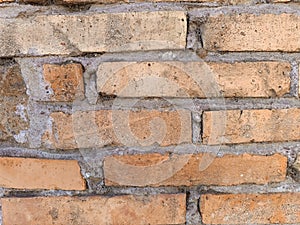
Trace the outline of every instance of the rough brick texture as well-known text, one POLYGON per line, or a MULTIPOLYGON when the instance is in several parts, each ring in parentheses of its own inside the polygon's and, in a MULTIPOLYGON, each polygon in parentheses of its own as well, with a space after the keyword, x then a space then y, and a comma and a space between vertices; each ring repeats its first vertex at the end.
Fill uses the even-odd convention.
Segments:
POLYGON ((170 61, 168 62, 106 62, 99 65, 97 76, 97 89, 99 93, 110 95, 116 95, 120 97, 198 97, 202 98, 214 96, 235 97, 269 97, 282 96, 289 93, 290 89, 290 79, 289 75, 291 68, 289 63, 273 62, 257 62, 235 63, 228 63, 182 62, 176 62, 170 61))
POLYGON ((300 50, 300 16, 295 14, 264 14, 260 15, 250 14, 240 14, 232 14, 226 15, 222 14, 211 16, 204 24, 202 28, 204 48, 213 51, 273 51, 296 52, 300 50))
POLYGON ((136 186, 173 186, 212 185, 232 185, 249 183, 264 184, 271 182, 284 181, 286 173, 287 159, 279 154, 271 156, 266 156, 250 155, 246 154, 237 156, 231 155, 226 155, 222 157, 218 157, 211 154, 179 155, 172 155, 148 154, 146 155, 137 155, 113 156, 105 159, 104 168, 104 172, 106 180, 106 185, 119 186, 119 185, 136 186))
POLYGON ((2 157, 0 160, 0 170, 1 174, 0 179, 0 187, 10 188, 27 189, 51 189, 74 190, 85 190, 85 183, 82 177, 80 172, 80 168, 77 162, 73 160, 57 160, 41 159, 19 158, 14 158, 2 157))
POLYGON ((44 76, 45 82, 49 84, 49 86, 46 86, 46 92, 51 94, 51 101, 73 101, 76 99, 82 99, 84 96, 83 73, 82 67, 80 64, 72 63, 73 64, 60 65, 46 64, 43 66, 44 76))
POLYGON ((300 35, 300 12, 297 0, 0 0, 0 225, 153 225, 248 224, 300 224, 300 35))
POLYGON ((0 141, 15 140, 22 143, 26 142, 26 138, 23 133, 29 126, 28 122, 28 118, 26 108, 28 97, 26 94, 26 86, 24 81, 21 75, 21 72, 18 64, 13 61, 8 60, 1 63, 0 61, 0 141))
POLYGON ((191 129, 191 119, 190 112, 183 110, 178 111, 162 112, 154 110, 130 111, 114 110, 116 111, 106 110, 97 111, 76 112, 71 115, 60 112, 51 113, 52 125, 52 129, 45 133, 43 138, 46 145, 54 148, 69 149, 80 148, 101 147, 109 145, 126 146, 148 146, 157 143, 163 146, 184 143, 190 143, 192 138, 191 129))
POLYGON ((186 44, 186 37, 187 24, 185 12, 163 12, 145 12, 127 13, 105 14, 79 15, 59 15, 37 16, 32 19, 8 19, 0 18, 0 44, 0 57, 6 56, 27 55, 58 55, 85 52, 110 52, 165 49, 184 49, 186 44), (159 22, 160 26, 156 26, 159 22))
POLYGON ((166 224, 185 224, 185 194, 166 195, 134 196, 130 195, 126 196, 107 197, 103 196, 81 197, 57 197, 23 198, 5 198, 1 199, 3 215, 3 220, 4 224, 29 225, 38 223, 46 225, 55 224, 97 224, 101 225, 112 224, 133 224, 142 225, 147 224, 151 225, 166 224))
POLYGON ((279 224, 294 223, 292 224, 300 223, 300 193, 285 193, 279 194, 223 194, 219 195, 209 194, 202 195, 200 201, 200 209, 204 223, 207 224, 279 224))
POLYGON ((300 133, 298 132, 300 127, 300 109, 293 108, 295 109, 267 110, 239 110, 215 111, 205 112, 203 120, 203 142, 206 144, 213 145, 222 143, 225 144, 239 143, 262 142, 274 142, 293 141, 300 140, 300 133))

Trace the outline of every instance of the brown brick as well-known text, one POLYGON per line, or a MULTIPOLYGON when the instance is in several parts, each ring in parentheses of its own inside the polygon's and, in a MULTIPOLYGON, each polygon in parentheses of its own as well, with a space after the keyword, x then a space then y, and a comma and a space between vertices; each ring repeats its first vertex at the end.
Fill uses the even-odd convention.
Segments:
POLYGON ((13 97, 25 96, 26 94, 26 86, 24 81, 21 75, 21 71, 19 65, 11 61, 7 61, 6 64, 0 65, 0 96, 13 97))
POLYGON ((52 55, 79 54, 83 52, 115 52, 145 50, 184 49, 186 44, 187 23, 185 11, 157 11, 155 12, 138 12, 116 13, 105 13, 101 14, 97 13, 82 15, 78 14, 60 15, 38 15, 34 17, 9 19, 4 18, 0 18, 0 57, 6 57, 20 55, 52 55))
MULTIPOLYGON (((28 97, 26 94, 26 86, 21 74, 20 68, 18 64, 12 61, 7 60, 0 64, 0 141, 14 140, 14 138, 19 142, 23 143, 26 140, 19 140, 18 135, 23 131, 27 129, 29 125, 27 115, 26 108, 28 97)), ((24 137, 20 139, 26 139, 24 137)))
POLYGON ((55 160, 43 159, 21 158, 16 158, 2 157, 0 160, 0 169, 1 173, 0 180, 0 186, 6 188, 29 189, 51 189, 74 190, 85 190, 85 182, 81 175, 79 166, 77 161, 71 160, 55 160))
POLYGON ((147 224, 151 225, 166 224, 185 224, 185 194, 165 194, 161 195, 139 196, 131 196, 133 195, 110 197, 101 196, 81 197, 48 197, 26 198, 1 198, 3 215, 3 224, 25 225, 40 224, 46 225, 59 224, 90 224, 105 225, 110 224, 114 225, 121 224, 131 224, 142 225, 147 224))
POLYGON ((300 135, 299 131, 300 127, 300 109, 294 108, 289 109, 257 110, 240 110, 214 111, 204 112, 203 119, 203 142, 210 145, 221 144, 246 143, 255 142, 279 142, 300 140, 300 135))
POLYGON ((104 62, 100 64, 97 74, 97 86, 98 92, 108 95, 116 95, 122 97, 196 97, 204 98, 212 96, 237 97, 269 97, 282 96, 289 93, 290 89, 290 75, 291 67, 289 63, 281 62, 251 62, 221 63, 187 62, 168 62, 104 62))
POLYGON ((250 183, 261 184, 265 184, 271 182, 279 182, 284 180, 286 175, 287 160, 284 156, 277 154, 270 156, 251 155, 247 154, 239 155, 225 155, 221 157, 217 157, 213 155, 200 153, 193 155, 165 155, 155 154, 135 155, 113 156, 105 158, 104 166, 105 184, 109 186, 181 186, 204 185, 233 185, 250 183))
POLYGON ((250 14, 232 14, 226 15, 222 14, 210 16, 203 26, 202 29, 204 48, 211 51, 274 51, 297 52, 300 50, 300 16, 295 14, 264 14, 260 15, 250 14))
POLYGON ((53 148, 68 149, 80 148, 101 147, 109 145, 122 146, 148 146, 157 143, 163 146, 173 145, 186 142, 191 144, 191 117, 190 112, 184 110, 172 111, 140 110, 142 111, 110 110, 102 110, 98 111, 80 111, 76 112, 71 115, 60 112, 51 113, 52 127, 44 135, 43 140, 46 146, 53 148))
POLYGON ((300 193, 278 193, 274 194, 223 194, 219 195, 209 194, 202 195, 200 201, 200 208, 202 219, 205 224, 282 224, 291 223, 296 224, 300 223, 300 193))
POLYGON ((76 99, 82 99, 84 96, 83 72, 82 65, 75 63, 70 63, 72 64, 60 65, 50 64, 46 64, 43 66, 44 76, 45 81, 50 85, 47 87, 53 91, 51 98, 52 101, 73 101, 76 99))

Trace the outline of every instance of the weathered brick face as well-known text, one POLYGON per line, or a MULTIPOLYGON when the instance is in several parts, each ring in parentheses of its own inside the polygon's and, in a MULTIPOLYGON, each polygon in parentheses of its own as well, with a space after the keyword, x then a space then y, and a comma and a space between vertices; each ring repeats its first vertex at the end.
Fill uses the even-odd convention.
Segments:
POLYGON ((283 14, 264 14, 260 15, 250 14, 240 14, 224 15, 222 14, 209 17, 207 21, 202 27, 204 48, 214 51, 272 51, 294 52, 298 52, 300 48, 299 34, 300 24, 300 19, 299 15, 282 13, 283 14))
POLYGON ((16 140, 20 142, 26 142, 25 137, 22 137, 22 131, 25 131, 29 127, 26 107, 28 98, 26 92, 26 86, 21 74, 20 68, 16 62, 10 61, 3 61, 3 64, 0 64, 0 128, 0 140, 5 141, 18 139, 16 140), (19 140, 18 135, 21 135, 19 140))
POLYGON ((252 183, 261 184, 281 181, 285 179, 286 171, 286 158, 279 155, 267 156, 262 156, 242 155, 240 156, 226 155, 220 158, 213 155, 206 154, 184 155, 176 155, 172 156, 153 154, 147 155, 117 156, 105 158, 104 171, 106 179, 106 185, 118 186, 118 185, 141 186, 181 186, 204 185, 232 185, 248 183, 252 183), (173 171, 167 172, 167 168, 172 168, 173 171))
POLYGON ((81 64, 76 64, 72 64, 60 65, 56 65, 46 64, 43 66, 44 76, 45 81, 48 85, 46 87, 46 93, 54 92, 50 96, 51 101, 71 101, 83 99, 84 95, 83 72, 81 64))
POLYGON ((300 139, 300 134, 298 131, 300 127, 300 109, 283 109, 279 110, 234 110, 222 111, 204 112, 203 142, 207 144, 224 144, 239 143, 262 142, 272 142, 295 141, 300 139))
POLYGON ((96 111, 76 112, 70 115, 61 112, 51 113, 52 128, 44 133, 43 139, 45 143, 53 148, 67 149, 82 148, 101 147, 109 145, 116 146, 149 146, 156 143, 165 146, 183 143, 191 143, 192 136, 190 127, 191 119, 190 113, 184 110, 180 111, 161 112, 157 111, 142 111, 102 110, 96 111))
POLYGON ((185 223, 185 194, 165 195, 141 196, 131 196, 133 195, 110 197, 56 197, 34 198, 3 198, 1 201, 4 214, 3 218, 5 223, 20 224, 28 224, 41 223, 46 225, 55 223, 56 224, 130 224, 181 224, 185 223))
POLYGON ((289 93, 290 89, 290 75, 291 68, 289 63, 273 62, 257 62, 235 63, 216 63, 210 62, 206 63, 199 60, 199 62, 111 62, 101 63, 98 69, 97 75, 97 88, 98 92, 110 95, 116 95, 120 97, 193 97, 206 98, 214 96, 221 97, 271 97, 282 96, 289 93), (207 85, 208 81, 213 84, 211 86, 207 85))
POLYGON ((228 194, 218 195, 208 194, 201 196, 200 202, 201 206, 201 212, 203 216, 203 220, 205 224, 274 224, 278 224, 299 223, 300 219, 299 214, 299 193, 285 193, 283 194, 228 194))
POLYGON ((249 225, 300 224, 300 16, 297 0, 86 0, 0 0, 0 225, 169 225, 232 224, 249 225))

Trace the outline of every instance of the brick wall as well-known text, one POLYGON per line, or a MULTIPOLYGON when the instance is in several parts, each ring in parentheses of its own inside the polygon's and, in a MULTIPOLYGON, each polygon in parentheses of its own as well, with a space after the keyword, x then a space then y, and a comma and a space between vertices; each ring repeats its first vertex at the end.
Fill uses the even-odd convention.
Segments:
POLYGON ((100 0, 0 0, 0 225, 42 225, 63 224, 98 225, 245 224, 300 224, 300 103, 299 99, 300 29, 300 2, 285 0, 186 0, 152 1, 100 0))

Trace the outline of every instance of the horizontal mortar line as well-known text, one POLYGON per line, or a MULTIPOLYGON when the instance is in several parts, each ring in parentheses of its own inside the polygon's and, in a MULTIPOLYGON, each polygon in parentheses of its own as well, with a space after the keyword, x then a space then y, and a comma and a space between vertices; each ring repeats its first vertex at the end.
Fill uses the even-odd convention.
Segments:
POLYGON ((210 51, 206 57, 204 59, 205 61, 218 62, 233 62, 231 61, 238 62, 246 62, 267 61, 283 61, 281 62, 290 61, 295 61, 299 60, 300 62, 300 53, 294 52, 289 53, 287 52, 251 52, 247 51, 243 52, 214 52, 210 51))
POLYGON ((64 160, 73 159, 79 159, 79 161, 82 157, 79 151, 77 150, 62 150, 62 151, 47 149, 31 148, 11 147, 0 147, 0 157, 21 157, 30 158, 51 159, 60 159, 64 160))
POLYGON ((188 12, 192 20, 198 17, 202 17, 219 15, 238 14, 242 13, 245 14, 249 13, 250 14, 260 15, 265 14, 272 14, 276 15, 285 13, 289 13, 293 14, 300 15, 299 8, 299 6, 295 5, 296 4, 290 5, 274 3, 260 3, 262 4, 248 5, 245 8, 245 4, 235 5, 221 6, 216 9, 204 8, 196 9, 192 9, 188 12))
POLYGON ((40 59, 40 60, 44 59, 55 60, 76 60, 87 61, 96 59, 100 62, 118 62, 117 59, 121 62, 130 62, 134 60, 139 61, 153 60, 166 61, 172 61, 179 60, 173 58, 174 55, 170 56, 166 56, 166 53, 170 53, 175 54, 176 57, 181 57, 183 61, 196 61, 189 58, 184 57, 190 57, 192 53, 196 57, 197 57, 196 53, 190 49, 163 49, 161 50, 149 50, 145 51, 139 50, 127 52, 82 52, 81 50, 81 54, 76 55, 68 54, 60 54, 52 55, 54 54, 36 55, 12 56, 6 56, 2 58, 3 60, 16 59, 31 59, 36 60, 40 59), (182 56, 179 54, 185 54, 182 56))
POLYGON ((32 104, 41 105, 45 105, 53 107, 52 111, 59 111, 60 107, 66 106, 69 109, 64 109, 64 111, 74 112, 77 111, 106 110, 137 110, 141 109, 158 110, 165 110, 169 109, 173 110, 182 109, 187 109, 191 111, 204 111, 227 110, 273 109, 279 109, 300 108, 300 100, 294 96, 289 98, 222 98, 206 99, 184 98, 155 98, 151 99, 129 98, 118 98, 118 104, 117 105, 114 99, 104 100, 100 103, 93 105, 87 105, 86 102, 77 102, 72 109, 72 103, 47 102, 43 101, 37 101, 32 104), (120 102, 121 99, 124 103, 120 102))
POLYGON ((210 186, 201 191, 203 194, 212 192, 215 194, 224 194, 229 193, 233 194, 246 193, 262 194, 279 193, 283 193, 300 192, 300 184, 290 181, 283 181, 285 182, 276 183, 261 185, 251 184, 247 184, 232 186, 210 186))
MULTIPOLYGON (((250 54, 258 55, 260 54, 267 55, 267 54, 275 54, 275 55, 276 58, 276 54, 281 54, 284 58, 284 56, 294 56, 299 57, 299 51, 264 51, 207 51, 208 54, 216 55, 220 56, 225 55, 236 54, 240 54, 240 57, 243 57, 243 54, 249 55, 250 54)), ((202 49, 206 51, 206 49, 204 48, 202 49)), ((274 57, 273 55, 270 55, 272 56, 270 57, 274 57)), ((277 57, 279 57, 278 55, 277 57)))
POLYGON ((3 197, 54 197, 65 196, 76 197, 89 197, 93 196, 100 195, 104 197, 111 197, 119 195, 139 195, 141 196, 151 194, 151 195, 168 194, 183 194, 190 189, 192 189, 195 187, 179 187, 181 186, 175 187, 114 187, 102 186, 103 190, 102 191, 87 189, 84 191, 75 191, 53 190, 35 190, 31 189, 26 190, 22 189, 2 188, 0 190, 0 198, 2 190, 4 192, 3 197))
POLYGON ((202 195, 211 193, 216 195, 229 194, 262 194, 283 193, 287 193, 300 192, 300 185, 296 183, 286 182, 261 185, 251 184, 247 184, 231 186, 212 186, 208 185, 188 186, 174 186, 146 187, 120 187, 102 186, 104 190, 100 191, 89 189, 82 191, 74 191, 52 190, 29 190, 6 188, 1 188, 4 193, 2 197, 53 197, 66 196, 79 197, 77 196, 88 197, 98 195, 109 197, 112 197, 116 195, 126 195, 130 194, 137 195, 143 195, 148 194, 152 195, 167 194, 183 194, 191 191, 196 192, 201 196, 202 195))
POLYGON ((270 155, 277 153, 287 154, 288 151, 300 152, 300 141, 296 141, 292 142, 264 143, 251 143, 231 145, 232 146, 227 145, 215 146, 197 144, 187 144, 163 147, 155 146, 150 146, 144 147, 140 146, 134 147, 112 147, 114 146, 91 149, 91 148, 72 150, 61 150, 53 154, 53 150, 47 149, 18 148, 8 147, 0 148, 0 157, 28 157, 46 159, 71 159, 82 160, 90 158, 93 159, 97 158, 102 159, 107 156, 129 154, 127 155, 138 154, 148 154, 153 153, 170 154, 181 154, 214 153, 220 157, 226 154, 233 154, 238 155, 246 153, 261 155, 270 155))
POLYGON ((130 62, 135 61, 140 62, 153 60, 154 61, 165 62, 172 61, 193 62, 197 61, 202 62, 243 62, 247 60, 246 62, 267 61, 295 61, 300 60, 300 53, 292 52, 251 52, 247 51, 241 52, 216 52, 210 51, 206 57, 202 58, 199 57, 194 50, 186 48, 187 49, 173 49, 153 50, 141 51, 119 52, 81 52, 81 54, 76 55, 68 54, 52 55, 54 54, 38 55, 10 56, 0 57, 2 60, 17 59, 46 59, 48 58, 52 60, 77 60, 86 61, 97 59, 101 62, 118 62, 118 60, 121 62, 130 62), (166 56, 165 52, 166 53, 172 53, 172 56, 166 56))

